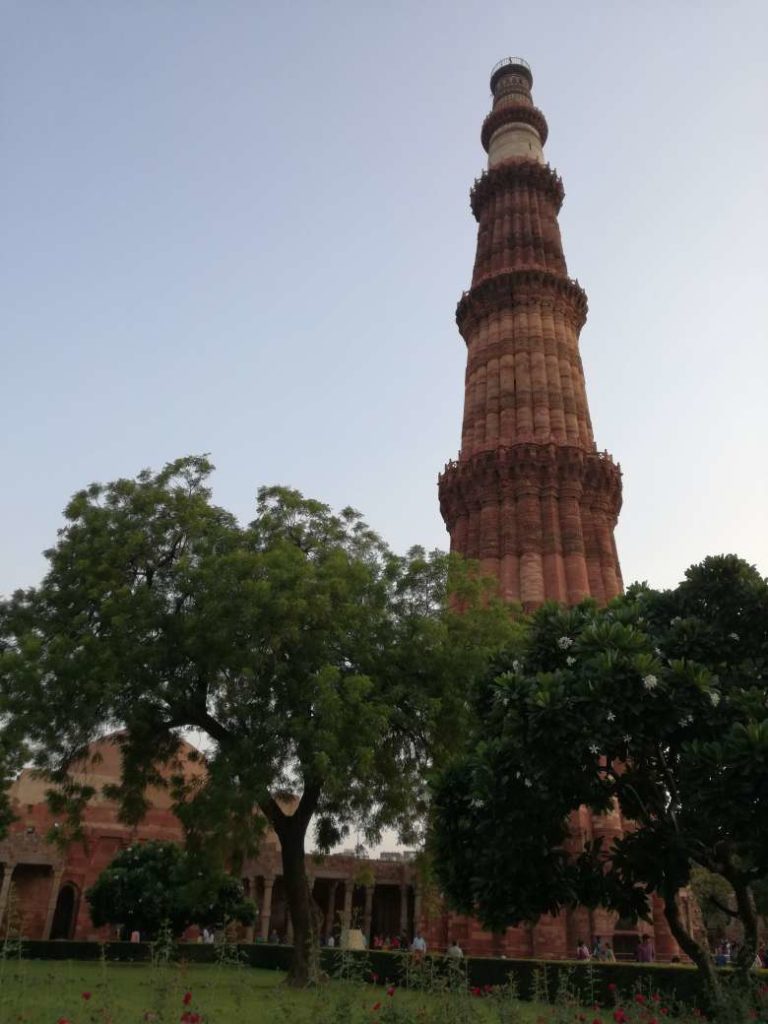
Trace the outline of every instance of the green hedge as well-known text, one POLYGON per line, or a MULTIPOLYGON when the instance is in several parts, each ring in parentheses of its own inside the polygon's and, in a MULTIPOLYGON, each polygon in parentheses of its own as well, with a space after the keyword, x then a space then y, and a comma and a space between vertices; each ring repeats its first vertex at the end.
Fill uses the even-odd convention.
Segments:
MULTIPOLYGON (((699 973, 695 968, 685 965, 616 963, 587 964, 575 961, 518 960, 475 957, 465 959, 469 984, 474 987, 505 985, 513 978, 521 998, 530 1000, 536 991, 546 990, 550 998, 554 997, 563 974, 567 973, 569 987, 578 991, 585 1004, 595 1000, 605 1004, 611 1001, 610 984, 625 993, 641 990, 647 994, 658 992, 668 999, 679 999, 691 1005, 701 1003, 702 988, 699 973)), ((147 943, 112 942, 102 945, 94 942, 25 940, 21 945, 21 955, 27 958, 57 960, 69 959, 95 961, 103 957, 109 961, 145 963, 151 961, 151 945, 147 943)), ((356 975, 370 979, 375 973, 380 985, 405 984, 406 954, 377 950, 343 953, 339 950, 323 948, 320 952, 321 968, 331 975, 337 974, 342 954, 346 965, 354 965, 356 975)), ((251 966, 265 969, 288 970, 292 955, 292 946, 266 944, 243 944, 238 947, 244 962, 251 966)), ((181 943, 176 946, 177 960, 193 963, 214 963, 217 959, 217 946, 181 943)), ((443 956, 429 955, 426 962, 431 970, 439 973, 447 968, 447 962, 443 956)))

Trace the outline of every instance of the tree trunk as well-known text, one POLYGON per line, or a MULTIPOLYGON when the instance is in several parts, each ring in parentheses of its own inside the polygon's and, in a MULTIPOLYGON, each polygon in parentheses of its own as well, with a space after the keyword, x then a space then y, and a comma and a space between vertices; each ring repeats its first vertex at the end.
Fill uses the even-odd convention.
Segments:
POLYGON ((740 990, 747 994, 750 988, 750 981, 749 976, 754 964, 758 941, 758 921, 753 894, 749 886, 742 881, 729 879, 733 887, 736 899, 737 909, 737 915, 743 927, 744 932, 742 945, 738 952, 736 963, 736 982, 740 990))
POLYGON ((319 976, 319 936, 305 868, 305 852, 304 845, 306 826, 295 816, 284 815, 273 822, 281 845, 284 883, 294 934, 293 958, 287 981, 292 987, 305 987, 316 982, 319 976))
POLYGON ((682 921, 676 899, 676 892, 665 889, 662 893, 665 906, 665 916, 676 941, 698 968, 702 975, 708 1000, 711 1004, 709 1008, 717 1013, 725 1006, 721 982, 709 949, 700 945, 686 929, 682 921))

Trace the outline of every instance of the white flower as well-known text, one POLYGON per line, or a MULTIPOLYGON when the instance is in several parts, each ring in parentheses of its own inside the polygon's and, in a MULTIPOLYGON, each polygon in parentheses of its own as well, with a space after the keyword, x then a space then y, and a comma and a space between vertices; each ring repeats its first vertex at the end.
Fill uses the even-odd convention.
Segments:
POLYGON ((721 698, 720 694, 717 691, 713 690, 709 692, 709 698, 713 706, 717 707, 720 702, 721 698))
POLYGON ((474 797, 470 802, 470 806, 474 809, 482 808, 483 804, 482 800, 476 797, 474 797))
POLYGON ((527 788, 532 788, 533 784, 533 782, 528 778, 524 778, 524 783, 527 788))
POLYGON ((680 616, 676 616, 670 620, 670 625, 674 626, 675 625, 681 621, 682 621, 680 616))
POLYGON ((693 722, 693 714, 689 714, 682 717, 679 721, 680 726, 685 727, 693 722))
POLYGON ((648 674, 642 680, 644 688, 648 691, 652 691, 656 688, 658 684, 658 680, 656 676, 652 674, 648 674))
POLYGON ((594 743, 589 746, 590 751, 593 755, 597 755, 599 752, 599 748, 596 743, 595 745, 594 743))
POLYGON ((729 632, 729 638, 735 641, 739 641, 740 639, 739 634, 735 632, 731 632, 730 634, 729 632))
POLYGON ((566 659, 566 662, 568 666, 573 666, 576 662, 576 661, 575 657, 569 655, 566 659))
POLYGON ((561 650, 566 650, 572 646, 574 642, 573 639, 567 636, 562 636, 557 640, 558 646, 561 650))
POLYGON ((659 658, 663 658, 664 656, 661 650, 657 647, 655 647, 654 650, 654 654, 659 658))
POLYGON ((628 744, 631 742, 631 735, 627 734, 626 733, 623 737, 624 742, 628 744))
POLYGON ((515 659, 512 664, 512 668, 514 672, 516 672, 520 671, 521 667, 521 663, 519 660, 515 659))
POLYGON ((610 710, 609 710, 606 716, 607 721, 612 722, 615 720, 616 716, 614 712, 610 710))

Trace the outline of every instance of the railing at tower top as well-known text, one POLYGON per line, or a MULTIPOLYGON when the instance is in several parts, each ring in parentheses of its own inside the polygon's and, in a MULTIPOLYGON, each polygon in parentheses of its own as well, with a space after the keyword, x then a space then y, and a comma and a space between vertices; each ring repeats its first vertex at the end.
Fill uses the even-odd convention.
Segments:
POLYGON ((519 65, 531 72, 531 67, 527 61, 520 57, 506 57, 496 63, 491 70, 491 77, 500 69, 509 65, 519 65))

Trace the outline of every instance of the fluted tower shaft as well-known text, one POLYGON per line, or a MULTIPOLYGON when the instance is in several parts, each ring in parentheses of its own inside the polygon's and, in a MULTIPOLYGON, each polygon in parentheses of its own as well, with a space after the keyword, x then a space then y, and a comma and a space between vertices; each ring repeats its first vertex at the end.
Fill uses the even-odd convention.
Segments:
POLYGON ((498 576, 504 596, 531 609, 550 599, 572 604, 588 596, 607 602, 623 589, 613 533, 621 504, 621 471, 606 452, 597 452, 592 430, 578 340, 587 315, 586 294, 568 275, 557 218, 564 194, 561 180, 543 160, 548 123, 531 98, 532 75, 526 62, 512 57, 497 65, 491 77, 493 108, 483 124, 481 138, 488 155, 488 167, 471 190, 471 207, 480 228, 471 287, 460 299, 455 319, 468 348, 461 449, 457 461, 448 463, 438 481, 441 511, 451 537, 451 549, 481 562, 484 569, 498 576))

